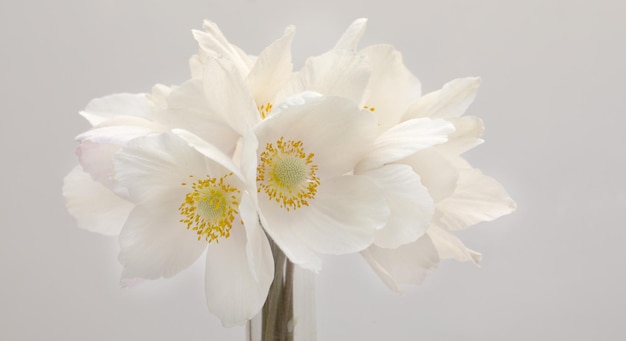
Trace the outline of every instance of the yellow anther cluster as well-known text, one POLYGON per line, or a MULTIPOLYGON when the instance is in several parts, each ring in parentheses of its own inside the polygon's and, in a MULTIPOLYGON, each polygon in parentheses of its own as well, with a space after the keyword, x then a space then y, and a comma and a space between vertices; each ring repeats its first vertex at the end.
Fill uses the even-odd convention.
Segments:
POLYGON ((267 103, 257 107, 258 110, 263 120, 264 119, 265 119, 271 111, 273 108, 272 104, 269 102, 267 103))
MULTIPOLYGON (((191 191, 187 193, 184 202, 180 205, 179 210, 183 218, 179 221, 187 225, 187 229, 196 231, 199 240, 204 237, 207 242, 219 242, 218 238, 229 238, 233 222, 238 212, 238 196, 240 192, 237 188, 233 187, 225 181, 232 173, 218 179, 209 177, 195 181, 191 186, 191 191)), ((183 181, 182 186, 188 186, 183 181)))
POLYGON ((363 108, 366 110, 368 110, 372 112, 373 112, 377 109, 374 107, 364 106, 363 108))
POLYGON ((274 143, 267 143, 265 149, 261 154, 257 172, 258 191, 263 190, 271 200, 279 203, 280 207, 289 211, 309 205, 309 200, 314 199, 320 180, 316 175, 318 166, 313 163, 314 153, 304 153, 303 142, 290 140, 286 141, 282 137, 274 143))

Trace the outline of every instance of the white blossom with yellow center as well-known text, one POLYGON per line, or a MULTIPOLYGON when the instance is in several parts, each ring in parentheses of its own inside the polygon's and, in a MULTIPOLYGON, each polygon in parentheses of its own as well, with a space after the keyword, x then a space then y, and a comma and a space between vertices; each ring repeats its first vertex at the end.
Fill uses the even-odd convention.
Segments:
POLYGON ((248 182, 248 192, 258 194, 255 198, 260 219, 265 230, 292 262, 309 269, 318 270, 321 264, 318 254, 341 254, 361 251, 372 243, 376 229, 384 225, 389 213, 386 203, 379 195, 375 183, 365 177, 349 175, 358 161, 372 148, 377 129, 375 114, 368 110, 364 110, 356 103, 341 97, 327 97, 305 93, 280 104, 270 115, 244 137, 242 166, 248 182))
POLYGON ((133 140, 125 145, 114 158, 117 183, 127 189, 131 200, 135 205, 120 234, 120 261, 123 266, 123 277, 128 279, 170 277, 189 266, 206 251, 206 265, 205 290, 209 309, 227 325, 241 323, 257 314, 264 302, 273 276, 273 261, 268 241, 260 227, 253 203, 246 191, 242 175, 237 167, 217 148, 187 131, 175 130, 174 133, 147 136, 133 140))

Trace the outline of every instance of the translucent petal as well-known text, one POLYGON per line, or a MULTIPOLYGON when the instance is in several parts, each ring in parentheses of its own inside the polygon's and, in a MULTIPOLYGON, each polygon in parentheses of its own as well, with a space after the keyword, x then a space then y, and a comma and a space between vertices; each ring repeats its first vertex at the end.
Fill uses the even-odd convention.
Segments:
POLYGON ((351 24, 342 35, 336 44, 334 49, 343 49, 355 51, 358 43, 362 37, 364 35, 367 23, 367 18, 360 18, 351 23, 351 24))
POLYGON ((90 175, 82 170, 80 166, 76 166, 64 179, 63 194, 65 198, 68 211, 77 221, 78 227, 87 230, 107 235, 117 235, 120 231, 134 205, 131 203, 117 196, 102 184, 93 180, 90 175))
POLYGON ((484 129, 483 123, 480 118, 473 116, 465 116, 461 117, 448 119, 455 127, 455 131, 448 136, 448 141, 435 147, 443 153, 459 155, 485 142, 481 139, 484 129))
POLYGON ((372 246, 361 253, 372 268, 389 288, 396 291, 401 291, 404 286, 421 284, 424 280, 437 266, 439 262, 439 257, 437 251, 428 235, 424 235, 416 241, 394 249, 389 249, 372 246))
POLYGON ((295 233, 314 251, 325 254, 343 254, 361 251, 369 246, 374 240, 375 231, 385 226, 390 213, 389 209, 377 186, 369 178, 358 176, 343 176, 327 179, 318 188, 318 192, 314 199, 310 201, 310 206, 300 208, 293 212, 282 211, 281 216, 289 216, 295 224, 291 227, 295 233))
POLYGON ((291 45, 295 30, 294 26, 289 26, 285 31, 284 36, 274 42, 264 49, 259 56, 246 80, 257 105, 262 105, 273 101, 278 91, 291 76, 293 67, 291 59, 291 45))
POLYGON ((120 145, 116 144, 100 143, 94 143, 90 141, 85 141, 77 146, 76 152, 80 164, 85 172, 91 175, 92 179, 99 182, 103 185, 110 189, 114 189, 114 169, 112 159, 114 154, 120 149, 120 145))
POLYGON ((204 66, 204 92, 210 110, 218 115, 225 122, 242 137, 247 126, 254 127, 261 119, 251 93, 243 78, 238 73, 234 71, 233 67, 226 59, 220 59, 208 58, 204 66))
MULTIPOLYGON (((180 129, 174 129, 172 133, 187 142, 190 146, 203 155, 217 163, 222 167, 232 173, 243 182, 244 180, 243 176, 240 172, 238 167, 234 163, 231 158, 224 154, 223 152, 213 145, 188 131, 180 129)), ((219 171, 215 171, 212 173, 216 173, 219 171)))
POLYGON ((422 183, 428 190, 435 203, 439 202, 448 197, 455 191, 459 175, 457 167, 447 158, 442 155, 437 149, 429 148, 416 153, 401 161, 401 162, 411 166, 416 173, 419 174, 422 183))
POLYGON ((390 216, 384 228, 376 231, 374 245, 386 248, 395 248, 408 243, 413 242, 423 235, 428 227, 434 212, 434 204, 426 188, 421 184, 419 176, 407 165, 392 164, 360 174, 369 178, 378 185, 381 196, 385 199, 390 210, 390 216))
POLYGON ((274 267, 273 258, 268 240, 259 222, 258 214, 249 194, 247 192, 242 195, 239 211, 242 219, 245 223, 245 228, 247 241, 246 248, 246 252, 250 270, 255 280, 263 282, 268 280, 271 282, 273 277, 274 267))
POLYGON ((361 170, 365 170, 379 167, 385 164, 397 161, 426 148, 447 141, 447 137, 454 129, 453 125, 445 120, 433 120, 426 118, 408 120, 397 125, 385 132, 375 140, 374 147, 360 162, 357 168, 361 170))
POLYGON ((354 52, 346 50, 332 50, 322 55, 307 59, 305 65, 283 88, 277 96, 276 103, 281 102, 285 99, 299 93, 306 91, 314 91, 327 96, 338 96, 348 98, 361 105, 365 94, 371 71, 371 68, 367 61, 365 56, 359 55, 354 52))
POLYGON ((206 299, 210 311, 220 318, 225 327, 241 324, 255 316, 261 309, 264 303, 273 278, 273 262, 267 239, 264 246, 248 244, 261 242, 260 234, 256 233, 255 237, 248 239, 243 225, 236 223, 231 230, 231 236, 207 247, 205 285, 206 299), (254 269, 250 268, 248 248, 255 249, 259 247, 263 248, 263 259, 256 259, 254 269))
POLYGON ((177 209, 184 198, 184 192, 170 191, 172 192, 164 192, 158 197, 138 205, 133 209, 120 234, 120 249, 119 260, 123 267, 123 279, 130 279, 136 278, 153 279, 164 277, 171 277, 191 265, 201 254, 207 246, 206 240, 198 240, 196 232, 187 230, 186 225, 180 222, 180 215, 177 209))
POLYGON ((467 248, 457 237, 441 228, 436 225, 431 225, 427 232, 441 259, 453 259, 462 262, 472 262, 478 265, 481 259, 481 254, 467 248))
MULTIPOLYGON (((188 145, 187 142, 176 136, 169 134, 159 134, 135 139, 126 144, 113 158, 115 169, 115 178, 118 184, 128 189, 131 197, 134 202, 149 200, 171 190, 184 190, 182 183, 190 181, 190 176, 205 177, 209 171, 207 160, 204 156, 188 145)), ((184 199, 180 198, 179 205, 184 199)))
POLYGON ((252 67, 252 62, 245 52, 244 52, 238 47, 230 43, 223 34, 215 23, 208 20, 205 20, 203 24, 204 31, 194 30, 192 32, 200 47, 201 52, 205 56, 214 57, 221 57, 227 59, 234 65, 240 76, 245 78, 252 67))
POLYGON ((285 210, 274 204, 260 198, 259 203, 259 217, 264 229, 270 237, 280 248, 283 253, 288 257, 290 261, 304 268, 315 272, 319 272, 321 268, 321 259, 295 234, 294 230, 301 222, 293 218, 297 215, 284 214, 285 210))
POLYGON ((145 94, 134 94, 123 93, 119 94, 115 94, 91 100, 86 107, 80 114, 84 117, 94 126, 98 125, 106 120, 120 115, 125 116, 149 117, 150 113, 150 107, 145 94))
POLYGON ((406 67, 403 62, 401 54, 390 45, 373 45, 363 49, 360 53, 366 55, 369 63, 372 67, 372 73, 369 81, 366 99, 364 103, 368 108, 372 108, 379 117, 379 123, 384 130, 398 123, 411 103, 415 102, 421 96, 421 85, 419 81, 406 67))
POLYGON ((502 185, 492 178, 484 175, 479 169, 459 169, 459 179, 454 193, 450 196, 437 203, 436 208, 442 214, 438 223, 450 230, 459 230, 483 221, 491 221, 497 218, 510 213, 516 209, 516 204, 508 195, 502 185))
POLYGON ((444 85, 442 89, 436 91, 423 96, 408 109, 404 119, 421 117, 442 118, 451 118, 463 115, 476 96, 480 82, 480 78, 464 78, 451 81, 444 85))
POLYGON ((204 85, 201 79, 187 81, 172 91, 166 98, 167 109, 158 119, 171 128, 178 128, 188 130, 199 136, 217 147, 225 153, 232 153, 239 136, 215 110, 214 106, 208 102, 205 92, 204 85))

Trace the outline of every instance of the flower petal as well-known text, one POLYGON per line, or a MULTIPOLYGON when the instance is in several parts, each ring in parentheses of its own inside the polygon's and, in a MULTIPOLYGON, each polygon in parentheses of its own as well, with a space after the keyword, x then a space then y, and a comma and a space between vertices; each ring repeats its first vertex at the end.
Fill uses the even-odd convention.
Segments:
POLYGON ((357 168, 361 170, 376 168, 388 163, 394 162, 399 160, 426 148, 447 141, 448 134, 455 130, 453 125, 445 120, 433 120, 426 118, 408 120, 397 125, 385 132, 375 140, 374 147, 360 162, 357 168))
POLYGON ((195 231, 188 230, 185 224, 181 223, 178 208, 184 199, 184 192, 161 192, 161 196, 138 205, 133 209, 120 234, 120 249, 119 260, 123 267, 123 279, 131 279, 135 278, 154 279, 162 277, 171 277, 191 265, 201 254, 207 246, 206 240, 199 240, 195 231))
POLYGON ((291 45, 295 29, 292 25, 286 28, 284 35, 262 51, 252 69, 246 79, 248 85, 257 105, 262 105, 272 101, 279 90, 287 80, 291 77, 293 66, 291 58, 291 45))
POLYGON ((216 113, 225 122, 243 137, 246 127, 251 126, 255 126, 261 119, 251 93, 243 78, 236 72, 233 67, 227 60, 223 59, 208 58, 204 66, 204 92, 211 111, 216 113))
POLYGON ((271 203, 268 205, 267 201, 259 200, 259 218, 264 229, 271 238, 280 248, 283 253, 288 257, 291 262, 311 271, 319 272, 321 268, 321 259, 294 233, 294 229, 300 222, 293 219, 294 215, 284 215, 284 210, 277 205, 271 203))
POLYGON ((86 141, 77 145, 76 153, 83 170, 91 176, 93 180, 100 182, 103 185, 110 189, 114 189, 114 169, 112 161, 113 155, 120 149, 120 145, 104 143, 94 143, 90 141, 86 141))
POLYGON ((428 235, 424 235, 416 241, 399 247, 394 249, 381 248, 376 246, 372 246, 361 253, 372 268, 389 288, 395 291, 401 291, 404 286, 421 284, 424 280, 437 266, 439 262, 439 257, 437 251, 428 235))
POLYGON ((245 52, 238 47, 228 42, 226 38, 215 23, 208 20, 204 20, 203 25, 204 31, 194 30, 192 32, 195 38, 198 42, 202 53, 206 56, 214 58, 217 57, 221 57, 229 60, 235 67, 241 77, 245 78, 252 67, 252 62, 245 52))
POLYGON ((422 184, 418 175, 408 165, 392 164, 360 174, 369 178, 377 184, 381 195, 386 201, 390 210, 390 216, 384 228, 376 231, 374 245, 385 248, 396 248, 401 245, 413 242, 423 235, 428 227, 434 212, 434 204, 427 190, 422 184))
POLYGON ((173 90, 166 98, 166 111, 158 118, 163 122, 172 128, 180 128, 190 131, 216 146, 225 153, 232 153, 239 136, 215 110, 212 103, 211 105, 205 96, 205 92, 204 85, 201 79, 187 81, 173 90))
POLYGON ((364 35, 367 23, 367 18, 360 18, 352 22, 350 26, 346 30, 335 45, 335 49, 343 49, 348 50, 355 51, 358 43, 362 37, 364 35))
MULTIPOLYGON (((128 189, 131 198, 135 203, 161 196, 165 193, 175 189, 185 190, 181 183, 189 180, 189 176, 206 176, 208 171, 206 159, 182 139, 172 134, 161 134, 135 139, 129 142, 114 156, 113 161, 115 169, 115 178, 118 184, 128 189)), ((183 201, 184 197, 179 200, 178 205, 183 201)))
POLYGON ((318 174, 320 178, 344 174, 353 168, 366 151, 370 150, 376 134, 376 118, 373 113, 359 109, 354 102, 340 97, 318 97, 314 98, 306 98, 303 104, 288 107, 272 115, 260 123, 255 130, 261 149, 268 143, 275 143, 281 136, 287 140, 302 141, 305 152, 315 154, 314 161, 319 167, 318 174))
POLYGON ((310 206, 300 208, 293 212, 282 212, 281 216, 291 215, 294 222, 292 228, 302 241, 315 251, 324 254, 343 254, 361 251, 369 246, 374 240, 374 232, 385 225, 390 213, 387 203, 381 196, 378 187, 369 178, 358 176, 342 176, 328 179, 321 183, 314 199, 310 201, 310 206))
POLYGON ((188 131, 180 129, 173 129, 172 133, 187 142, 194 149, 206 157, 214 161, 226 169, 231 172, 243 182, 244 178, 239 169, 233 162, 231 159, 215 146, 188 131))
POLYGON ((273 261, 267 240, 259 238, 262 233, 253 232, 253 238, 247 239, 246 230, 243 225, 236 223, 232 226, 230 238, 221 239, 218 243, 209 245, 207 249, 206 265, 205 288, 207 303, 209 310, 221 319, 223 325, 227 327, 243 323, 252 318, 260 311, 265 301, 268 291, 273 279, 273 261), (254 259, 255 269, 251 269, 248 249, 258 249, 260 246, 263 250, 262 259, 254 259), (263 242, 267 245, 249 245, 263 242))
POLYGON ((427 232, 427 234, 431 239, 441 259, 453 259, 462 262, 472 262, 477 265, 480 263, 481 258, 481 254, 467 248, 457 237, 441 228, 436 225, 431 225, 427 232))
POLYGON ((417 174, 419 174, 422 183, 428 190, 435 203, 439 202, 453 194, 456 187, 459 175, 457 167, 447 158, 442 155, 437 149, 430 148, 418 152, 403 160, 401 162, 410 165, 417 174))
POLYGON ((371 71, 371 68, 367 61, 365 56, 359 55, 354 52, 346 50, 332 50, 320 56, 310 58, 306 61, 305 65, 283 88, 276 97, 276 102, 280 104, 284 99, 305 91, 312 91, 320 93, 327 96, 336 96, 348 98, 360 105, 363 100, 366 90, 371 71))
POLYGON ((484 175, 479 169, 459 169, 459 177, 455 192, 450 196, 437 203, 436 208, 441 214, 439 221, 440 224, 450 230, 459 230, 483 221, 491 221, 497 218, 510 213, 516 209, 516 204, 508 195, 502 185, 492 178, 484 175))
POLYGON ((373 45, 365 48, 360 53, 366 55, 372 68, 372 72, 369 82, 367 96, 365 101, 365 105, 375 111, 379 118, 379 123, 383 129, 385 129, 399 123, 401 118, 406 111, 410 104, 415 102, 421 96, 421 85, 419 81, 406 67, 403 62, 401 54, 390 45, 373 45))
POLYGON ((462 117, 448 119, 455 127, 455 131, 448 136, 448 141, 435 147, 443 153, 459 155, 485 142, 481 139, 484 129, 483 123, 480 118, 473 116, 464 116, 462 117))
POLYGON ((80 166, 76 166, 64 179, 63 192, 66 202, 66 206, 69 212, 77 221, 78 227, 90 231, 100 233, 106 235, 118 235, 134 205, 131 203, 117 196, 101 183, 94 181, 88 173, 84 172, 80 166))
POLYGON ((242 196, 240 207, 239 209, 241 217, 244 222, 245 226, 247 242, 246 247, 246 253, 250 269, 256 281, 263 281, 267 280, 271 281, 273 277, 274 267, 273 257, 267 236, 261 227, 259 221, 258 214, 249 194, 246 191, 242 196), (267 278, 262 276, 268 276, 267 278))
POLYGON ((151 133, 166 131, 165 127, 161 125, 142 118, 127 116, 117 116, 102 122, 96 127, 78 135, 75 139, 80 142, 89 141, 100 143, 122 144, 134 138, 147 135, 151 133))
POLYGON ((130 116, 117 116, 101 123, 98 127, 89 130, 77 136, 76 140, 80 142, 76 149, 76 153, 83 170, 90 174, 94 180, 98 181, 114 191, 119 195, 126 197, 125 191, 116 187, 113 177, 114 175, 114 169, 112 161, 113 156, 121 147, 125 143, 135 138, 157 132, 162 131, 164 128, 159 125, 144 119, 130 116))
POLYGON ((150 113, 150 107, 145 94, 134 94, 122 93, 120 94, 115 94, 91 100, 80 114, 90 122, 94 126, 98 125, 106 120, 120 115, 127 116, 148 117, 150 113))
POLYGON ((442 89, 428 94, 422 97, 408 109, 404 119, 421 117, 442 118, 450 118, 462 116, 475 98, 480 82, 480 78, 464 78, 451 81, 444 85, 442 89))

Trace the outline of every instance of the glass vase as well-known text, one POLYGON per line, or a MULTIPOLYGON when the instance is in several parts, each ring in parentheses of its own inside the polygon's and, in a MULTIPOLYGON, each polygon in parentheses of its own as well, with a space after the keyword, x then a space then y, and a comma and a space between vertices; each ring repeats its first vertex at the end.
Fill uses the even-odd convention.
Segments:
POLYGON ((317 340, 316 333, 315 310, 315 273, 301 268, 293 264, 273 241, 269 240, 274 258, 275 270, 274 279, 263 307, 259 314, 247 323, 246 330, 247 341, 313 341, 317 340))

